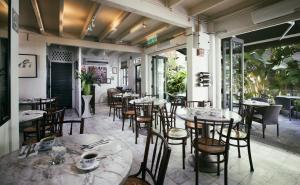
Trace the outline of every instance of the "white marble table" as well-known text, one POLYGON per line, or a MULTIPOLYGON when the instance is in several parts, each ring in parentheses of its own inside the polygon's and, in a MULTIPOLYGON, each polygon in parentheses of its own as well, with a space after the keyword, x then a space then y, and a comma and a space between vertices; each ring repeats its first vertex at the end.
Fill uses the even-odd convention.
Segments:
POLYGON ((32 121, 39 119, 41 119, 42 118, 44 113, 46 113, 45 111, 39 110, 25 110, 27 111, 23 111, 19 112, 19 122, 21 123, 25 122, 32 121))
POLYGON ((152 103, 153 101, 153 105, 156 106, 157 106, 161 107, 167 103, 167 100, 163 99, 151 98, 145 97, 147 98, 143 98, 131 100, 129 102, 130 104, 139 103, 152 103))
POLYGON ((141 96, 139 94, 129 93, 116 93, 118 94, 114 94, 113 97, 117 97, 128 98, 132 97, 137 98, 141 96))
POLYGON ((61 143, 65 146, 67 150, 64 163, 56 165, 50 165, 50 156, 49 152, 40 152, 35 156, 31 156, 27 158, 20 159, 18 156, 19 151, 16 151, 0 158, 0 185, 8 184, 37 185, 44 185, 48 184, 63 185, 116 185, 123 184, 125 180, 126 180, 132 164, 132 153, 126 146, 119 141, 113 138, 109 138, 110 142, 106 144, 98 146, 95 150, 99 153, 100 163, 99 167, 92 171, 84 171, 77 169, 75 164, 80 158, 80 156, 84 151, 80 149, 80 144, 89 144, 104 138, 98 135, 86 134, 81 135, 65 136, 57 139, 61 143))
POLYGON ((269 103, 253 100, 244 100, 243 103, 243 105, 254 107, 267 107, 271 105, 269 103))
MULTIPOLYGON (((30 105, 39 104, 40 102, 40 98, 28 99, 22 99, 22 97, 19 101, 19 104, 22 105, 30 105)), ((50 98, 46 100, 43 100, 43 102, 50 103, 56 100, 54 98, 50 98)))
POLYGON ((196 108, 178 108, 177 111, 177 116, 184 120, 193 122, 194 120, 194 116, 197 116, 198 118, 205 119, 209 121, 218 121, 216 122, 229 121, 233 117, 234 123, 239 122, 243 119, 242 118, 238 113, 232 111, 220 109, 214 109, 207 107, 198 107, 196 108))

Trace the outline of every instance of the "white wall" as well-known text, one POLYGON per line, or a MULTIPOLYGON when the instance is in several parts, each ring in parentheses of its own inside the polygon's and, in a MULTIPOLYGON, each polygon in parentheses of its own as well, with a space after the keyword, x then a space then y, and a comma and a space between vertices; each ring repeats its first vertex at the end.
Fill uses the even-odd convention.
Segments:
POLYGON ((37 78, 20 78, 19 81, 19 87, 20 91, 19 92, 20 98, 45 98, 46 96, 46 77, 47 73, 46 68, 46 44, 45 37, 38 35, 34 34, 20 33, 19 36, 19 53, 24 54, 32 54, 37 55, 37 78))
MULTIPOLYGON (((19 90, 18 67, 18 63, 19 59, 17 54, 19 53, 18 48, 19 42, 18 38, 18 34, 11 28, 11 80, 11 115, 11 119, 6 123, 0 127, 0 156, 10 152, 13 151, 17 150, 19 147, 19 106, 18 102, 19 98, 19 90)), ((19 10, 19 1, 17 0, 11 0, 11 6, 18 14, 19 10)))
MULTIPOLYGON (((100 84, 100 86, 96 84, 95 85, 95 103, 97 104, 105 102, 107 102, 107 89, 112 88, 114 88, 118 86, 118 73, 116 74, 112 74, 112 67, 117 67, 119 71, 119 69, 118 64, 119 66, 118 56, 113 56, 110 56, 108 61, 109 61, 107 65, 102 65, 107 67, 107 78, 111 78, 111 84, 100 84)), ((104 58, 100 55, 96 55, 93 53, 82 54, 82 60, 85 58, 91 59, 104 58)))

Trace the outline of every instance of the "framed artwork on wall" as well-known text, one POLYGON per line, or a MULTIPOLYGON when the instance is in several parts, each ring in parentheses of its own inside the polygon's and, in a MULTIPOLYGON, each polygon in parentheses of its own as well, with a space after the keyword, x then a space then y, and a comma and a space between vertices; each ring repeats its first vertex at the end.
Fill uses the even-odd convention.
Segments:
POLYGON ((107 84, 111 84, 111 78, 107 78, 107 84))
POLYGON ((116 67, 112 67, 112 72, 113 74, 117 74, 118 72, 118 68, 116 67))
POLYGON ((29 54, 19 54, 19 58, 20 60, 18 65, 19 71, 19 78, 37 78, 37 55, 29 54))

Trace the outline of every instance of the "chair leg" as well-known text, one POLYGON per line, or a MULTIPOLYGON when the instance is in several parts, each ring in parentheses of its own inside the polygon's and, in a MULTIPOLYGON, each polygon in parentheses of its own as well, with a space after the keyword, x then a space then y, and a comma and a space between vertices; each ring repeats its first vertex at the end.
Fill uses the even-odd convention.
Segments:
POLYGON ((196 175, 195 184, 198 185, 198 171, 199 171, 198 167, 199 163, 198 165, 199 159, 198 160, 199 157, 198 152, 195 148, 195 171, 196 175))
POLYGON ((238 138, 237 142, 238 152, 238 158, 241 158, 240 147, 240 142, 238 138))
POLYGON ((139 127, 138 129, 138 122, 136 122, 135 125, 136 136, 135 139, 135 144, 137 144, 137 140, 139 132, 138 134, 139 127))
POLYGON ((225 159, 224 164, 224 185, 228 185, 228 153, 224 155, 225 159))
POLYGON ((113 108, 113 121, 115 121, 116 110, 117 109, 113 108))
POLYGON ((220 155, 217 155, 217 174, 219 177, 220 173, 220 155))
POLYGON ((125 117, 123 114, 122 123, 123 121, 122 126, 122 131, 124 131, 124 127, 125 117))
POLYGON ((248 156, 250 165, 250 171, 253 172, 254 171, 252 159, 251 152, 250 141, 248 138, 247 143, 248 156))
POLYGON ((193 133, 191 128, 190 130, 190 141, 191 139, 190 143, 191 147, 190 145, 191 151, 192 154, 193 145, 192 147, 193 137, 193 133))
POLYGON ((277 122, 277 137, 279 137, 279 124, 277 122))
POLYGON ((182 155, 183 165, 183 169, 185 169, 185 147, 186 143, 185 145, 186 141, 187 140, 183 140, 182 145, 182 155))
POLYGON ((265 137, 265 126, 266 125, 262 124, 263 136, 264 139, 265 137))
POLYGON ((111 115, 111 108, 113 107, 110 106, 109 114, 109 118, 111 115))

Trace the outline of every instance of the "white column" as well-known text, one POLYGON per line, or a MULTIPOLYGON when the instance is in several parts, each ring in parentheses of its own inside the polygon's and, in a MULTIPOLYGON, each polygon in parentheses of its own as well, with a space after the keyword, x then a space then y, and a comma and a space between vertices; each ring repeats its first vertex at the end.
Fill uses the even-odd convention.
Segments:
POLYGON ((209 99, 212 103, 213 107, 216 107, 216 96, 217 98, 216 91, 217 87, 216 80, 216 75, 217 77, 216 70, 216 62, 217 55, 216 57, 217 49, 215 46, 216 42, 215 41, 215 36, 216 35, 212 34, 210 36, 210 42, 209 59, 208 66, 210 74, 211 74, 211 85, 209 88, 209 99))
POLYGON ((215 79, 214 81, 216 85, 216 89, 215 91, 216 97, 215 102, 216 108, 221 108, 222 104, 222 96, 221 92, 222 88, 222 66, 221 59, 222 61, 221 43, 221 39, 217 37, 215 37, 215 47, 214 45, 215 51, 215 76, 214 74, 215 79))
MULTIPOLYGON (((10 81, 11 85, 11 117, 10 132, 9 130, 10 136, 10 142, 9 146, 10 151, 14 151, 19 149, 19 79, 18 72, 19 54, 18 56, 19 50, 19 40, 18 33, 12 29, 12 26, 11 28, 11 53, 10 59, 11 77, 10 81)), ((11 8, 14 9, 19 15, 19 1, 17 0, 11 0, 11 8)))
MULTIPOLYGON (((190 101, 197 101, 208 100, 208 87, 198 87, 196 86, 197 80, 197 74, 200 72, 208 72, 208 49, 204 49, 206 53, 202 56, 197 56, 197 48, 194 47, 199 47, 194 42, 205 40, 205 39, 200 38, 202 37, 201 33, 199 38, 195 39, 194 37, 199 37, 198 33, 193 33, 193 30, 194 29, 190 28, 186 30, 187 38, 187 99, 190 101)), ((201 44, 200 42, 200 47, 202 47, 201 44)), ((202 35, 205 36, 203 32, 202 35)))
POLYGON ((151 79, 152 81, 151 74, 151 57, 149 55, 143 54, 142 53, 141 66, 141 76, 142 74, 141 81, 141 93, 144 94, 151 94, 151 79))
MULTIPOLYGON (((82 108, 81 93, 81 81, 79 78, 78 83, 78 113, 80 117, 82 113, 82 108)), ((81 71, 82 61, 82 51, 81 47, 79 47, 78 52, 78 71, 81 71)))

